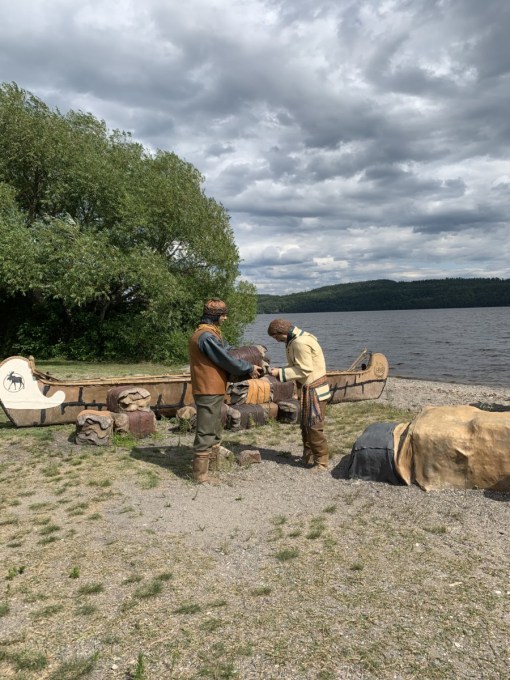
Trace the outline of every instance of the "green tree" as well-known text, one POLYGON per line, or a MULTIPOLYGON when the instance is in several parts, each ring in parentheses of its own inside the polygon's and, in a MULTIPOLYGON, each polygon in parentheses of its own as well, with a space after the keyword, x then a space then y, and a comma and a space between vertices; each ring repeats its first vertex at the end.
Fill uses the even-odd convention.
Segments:
POLYGON ((150 152, 123 131, 109 131, 104 123, 88 113, 70 111, 64 116, 15 84, 2 84, 0 90, 0 313, 7 323, 0 342, 1 354, 27 353, 91 359, 182 360, 186 357, 186 339, 199 317, 204 299, 217 294, 229 302, 232 311, 227 330, 230 341, 238 342, 244 325, 253 319, 256 312, 255 289, 244 282, 237 283, 239 256, 226 209, 203 192, 203 178, 196 168, 169 151, 150 152))

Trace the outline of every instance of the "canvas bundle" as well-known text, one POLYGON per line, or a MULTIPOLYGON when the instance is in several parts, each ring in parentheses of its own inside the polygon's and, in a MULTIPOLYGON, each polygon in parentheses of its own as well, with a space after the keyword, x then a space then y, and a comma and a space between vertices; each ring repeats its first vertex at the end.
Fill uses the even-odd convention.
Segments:
POLYGON ((108 445, 111 441, 114 422, 113 415, 107 411, 100 411, 87 409, 80 412, 77 418, 75 440, 77 444, 89 444, 99 446, 108 445))
POLYGON ((150 406, 151 397, 150 392, 146 389, 141 387, 129 386, 119 386, 109 389, 107 393, 107 407, 109 411, 117 413, 120 412, 128 412, 142 410, 147 410, 150 406))
POLYGON ((276 405, 278 406, 277 419, 279 422, 291 424, 299 422, 300 414, 300 405, 298 399, 289 399, 291 400, 281 401, 276 405))
POLYGON ((295 396, 296 386, 294 381, 280 382, 275 376, 268 375, 264 378, 270 382, 271 390, 271 401, 277 403, 284 401, 292 400, 295 396))
POLYGON ((435 407, 431 406, 426 408, 409 424, 403 424, 406 428, 395 433, 398 443, 395 447, 395 466, 399 475, 407 484, 416 483, 426 491, 450 488, 464 489, 475 488, 510 491, 510 412, 487 412, 471 406, 457 406, 435 407))
POLYGON ((251 429, 251 428, 266 424, 269 418, 269 409, 264 407, 267 405, 257 404, 240 404, 235 406, 235 410, 239 412, 240 416, 240 429, 251 429))
MULTIPOLYGON (((250 346, 244 346, 237 348, 230 348, 229 353, 234 357, 238 359, 242 359, 255 366, 259 366, 267 370, 269 363, 269 358, 267 355, 267 348, 263 345, 254 345, 250 346)), ((234 383, 239 381, 241 377, 232 375, 228 378, 230 382, 234 383)))
POLYGON ((266 377, 258 379, 252 379, 230 384, 227 390, 232 405, 247 404, 261 404, 268 403, 271 398, 271 382, 266 377))

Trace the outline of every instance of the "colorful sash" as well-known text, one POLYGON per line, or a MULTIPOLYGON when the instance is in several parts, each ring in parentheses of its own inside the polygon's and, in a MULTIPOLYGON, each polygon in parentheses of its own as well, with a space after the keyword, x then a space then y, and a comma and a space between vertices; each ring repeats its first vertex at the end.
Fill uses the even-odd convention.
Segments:
POLYGON ((301 425, 304 427, 310 427, 322 419, 322 415, 319 397, 317 394, 317 388, 329 383, 327 375, 325 375, 308 385, 303 385, 301 389, 300 399, 301 415, 301 425))

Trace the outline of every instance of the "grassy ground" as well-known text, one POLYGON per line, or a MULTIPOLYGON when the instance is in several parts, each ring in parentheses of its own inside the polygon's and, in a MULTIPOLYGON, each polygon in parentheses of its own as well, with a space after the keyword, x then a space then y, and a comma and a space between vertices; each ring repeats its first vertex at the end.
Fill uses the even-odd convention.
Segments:
POLYGON ((318 680, 400 678, 507 678, 509 663, 509 605, 508 496, 478 492, 446 492, 428 495, 415 488, 343 480, 344 456, 369 422, 410 419, 410 413, 369 402, 329 407, 327 433, 331 445, 333 474, 318 478, 290 463, 300 448, 298 427, 274 424, 227 436, 225 442, 233 451, 251 444, 263 452, 264 464, 245 469, 226 463, 220 488, 196 487, 191 481, 191 435, 171 431, 172 422, 161 420, 156 435, 142 442, 118 437, 109 447, 78 447, 72 442, 73 426, 15 429, 4 419, 0 424, 0 678, 68 680, 78 679, 149 680, 201 678, 313 678, 318 680))
POLYGON ((44 361, 36 361, 36 367, 43 372, 48 373, 56 377, 65 379, 72 378, 85 378, 108 377, 142 375, 152 375, 165 374, 179 371, 181 367, 172 365, 149 363, 138 363, 135 365, 128 363, 103 363, 103 364, 84 362, 53 359, 44 361))

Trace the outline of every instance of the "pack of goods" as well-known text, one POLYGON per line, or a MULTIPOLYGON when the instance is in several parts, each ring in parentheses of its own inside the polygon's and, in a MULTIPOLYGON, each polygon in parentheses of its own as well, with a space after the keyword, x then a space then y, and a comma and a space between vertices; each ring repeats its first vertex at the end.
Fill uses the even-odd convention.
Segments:
POLYGON ((490 412, 471 406, 449 406, 439 407, 429 406, 413 419, 400 435, 395 457, 395 467, 401 478, 408 484, 416 483, 426 491, 451 488, 463 489, 474 488, 510 491, 510 412, 490 412))
POLYGON ((230 399, 230 403, 234 406, 241 404, 261 404, 268 403, 271 399, 271 382, 265 377, 258 379, 251 379, 230 384, 227 389, 227 393, 230 399))
POLYGON ((266 378, 271 384, 271 401, 277 403, 294 399, 297 391, 295 381, 281 382, 274 376, 267 375, 266 378))
POLYGON ((156 430, 156 418, 154 413, 150 410, 147 411, 143 410, 131 411, 127 413, 129 420, 129 432, 136 438, 142 438, 152 435, 156 430))
POLYGON ((112 416, 114 421, 113 426, 114 431, 120 434, 125 434, 129 433, 129 418, 127 413, 114 413, 110 412, 112 416))
POLYGON ((394 460, 394 432, 399 423, 373 423, 367 427, 363 433, 355 442, 352 448, 348 464, 347 477, 353 479, 361 479, 367 481, 376 481, 385 482, 396 485, 405 483, 396 472, 394 460))
MULTIPOLYGON (((269 358, 267 355, 267 348, 263 345, 253 345, 251 346, 244 346, 236 348, 230 348, 229 353, 237 359, 242 359, 253 365, 262 367, 266 370, 269 365, 269 358)), ((239 381, 239 377, 231 375, 229 379, 231 383, 239 381)))
POLYGON ((140 387, 127 385, 114 387, 108 390, 107 395, 107 407, 110 412, 128 412, 140 410, 146 410, 150 408, 151 395, 147 389, 140 387))
POLYGON ((290 400, 280 401, 277 405, 278 409, 277 414, 277 421, 284 423, 295 423, 299 422, 300 416, 300 404, 298 399, 288 399, 290 400))
POLYGON ((176 417, 180 427, 183 429, 193 430, 196 426, 196 409, 195 405, 189 405, 178 409, 176 413, 176 417))
POLYGON ((80 412, 77 418, 75 440, 77 444, 89 444, 99 446, 107 445, 111 443, 111 438, 113 431, 113 425, 114 423, 113 414, 107 411, 100 411, 87 409, 80 412))
POLYGON ((240 422, 239 429, 250 429, 267 423, 269 416, 269 409, 264 407, 268 405, 258 404, 239 404, 235 406, 235 410, 239 412, 240 416, 240 422))

